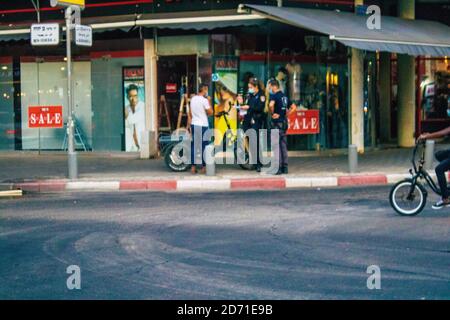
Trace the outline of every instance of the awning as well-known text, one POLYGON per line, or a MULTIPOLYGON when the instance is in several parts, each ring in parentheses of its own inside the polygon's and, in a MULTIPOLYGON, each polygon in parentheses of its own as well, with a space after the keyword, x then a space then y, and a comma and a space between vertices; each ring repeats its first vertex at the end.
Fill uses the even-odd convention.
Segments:
MULTIPOLYGON (((263 24, 266 20, 263 16, 248 14, 236 14, 236 11, 228 11, 215 12, 207 16, 202 13, 194 12, 183 14, 156 14, 142 15, 137 18, 134 16, 124 16, 105 18, 91 18, 82 19, 82 23, 91 25, 94 33, 117 30, 127 31, 134 27, 140 27, 164 29, 201 30, 210 30, 224 28, 243 26, 254 26, 263 24)), ((0 41, 19 40, 26 40, 30 39, 30 30, 29 26, 21 26, 23 27, 8 28, 0 29, 0 41)))
POLYGON ((367 17, 348 12, 344 12, 286 7, 278 7, 258 5, 244 5, 243 8, 251 9, 252 13, 260 14, 277 21, 324 34, 329 35, 330 39, 336 40, 348 46, 359 49, 373 51, 382 51, 413 55, 450 56, 450 27, 437 22, 422 20, 408 20, 395 17, 381 16, 381 30, 372 30, 367 27, 367 17))

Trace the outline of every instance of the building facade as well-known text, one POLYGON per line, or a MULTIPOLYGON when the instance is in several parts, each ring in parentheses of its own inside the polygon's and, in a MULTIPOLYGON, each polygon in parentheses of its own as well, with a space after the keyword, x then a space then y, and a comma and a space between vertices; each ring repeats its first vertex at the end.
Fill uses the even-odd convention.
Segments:
MULTIPOLYGON (((256 77, 265 84, 269 78, 279 76, 280 71, 287 72, 286 92, 305 111, 313 111, 318 120, 316 134, 294 134, 289 137, 289 150, 311 150, 345 148, 358 140, 360 150, 395 141, 408 125, 399 120, 398 88, 401 82, 396 71, 402 60, 394 54, 367 50, 361 53, 358 66, 352 58, 352 49, 313 28, 300 27, 256 13, 238 13, 239 1, 155 1, 149 0, 115 1, 87 0, 82 15, 82 23, 91 25, 94 32, 93 47, 73 46, 73 103, 76 122, 76 144, 77 150, 139 152, 142 157, 155 156, 157 152, 159 134, 182 129, 185 124, 189 96, 195 93, 200 82, 209 84, 215 110, 230 109, 229 122, 232 129, 239 127, 239 115, 234 105, 237 95, 246 93, 246 82, 250 76, 256 77), (360 79, 357 90, 353 79, 360 79), (356 90, 360 99, 355 103, 356 90)), ((35 7, 28 1, 16 1, 12 4, 0 4, 0 150, 63 150, 67 149, 65 124, 61 128, 30 128, 30 106, 62 106, 64 124, 67 119, 67 76, 64 38, 58 46, 36 47, 30 44, 29 28, 32 23, 54 22, 63 23, 62 9, 50 8, 48 1, 34 1, 35 7)), ((447 58, 421 56, 413 61, 414 90, 413 129, 412 136, 427 128, 443 126, 447 120, 449 73, 447 58)), ((283 1, 283 7, 349 12, 356 12, 359 2, 344 1, 283 1)), ((384 10, 395 16, 398 11, 395 2, 374 1, 384 10)), ((217 118, 210 123, 223 132, 227 129, 224 119, 217 118)), ((280 1, 246 1, 250 4, 280 5, 280 1)))

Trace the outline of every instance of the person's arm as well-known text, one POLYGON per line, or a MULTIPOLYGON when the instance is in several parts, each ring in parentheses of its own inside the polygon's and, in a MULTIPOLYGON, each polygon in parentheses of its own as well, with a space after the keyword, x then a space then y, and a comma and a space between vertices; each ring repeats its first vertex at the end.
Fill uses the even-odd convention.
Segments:
POLYGON ((448 127, 444 129, 433 133, 424 133, 419 136, 419 140, 435 139, 440 138, 446 136, 450 134, 450 127, 448 127))
POLYGON ((206 101, 204 108, 205 107, 206 112, 208 116, 212 116, 214 112, 213 109, 210 104, 210 99, 207 99, 207 103, 206 101))
POLYGON ((189 133, 191 130, 192 114, 190 106, 188 109, 187 116, 187 124, 186 128, 189 133))
POLYGON ((242 96, 238 96, 237 99, 237 101, 240 105, 240 109, 245 111, 246 110, 250 109, 249 108, 249 105, 244 104, 244 101, 242 96))
POLYGON ((270 113, 274 114, 272 113, 274 113, 275 101, 273 100, 272 99, 269 103, 269 109, 270 113))
POLYGON ((288 116, 296 112, 297 111, 297 107, 295 103, 292 103, 290 108, 288 112, 288 116))

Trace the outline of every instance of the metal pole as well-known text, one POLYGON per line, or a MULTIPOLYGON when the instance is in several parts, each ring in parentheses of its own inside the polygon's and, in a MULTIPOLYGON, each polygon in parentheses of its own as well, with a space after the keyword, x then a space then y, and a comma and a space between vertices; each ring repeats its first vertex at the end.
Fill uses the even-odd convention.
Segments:
POLYGON ((215 149, 214 144, 210 144, 205 147, 204 154, 206 165, 206 175, 209 176, 215 176, 216 172, 215 161, 215 149))
POLYGON ((352 173, 356 173, 358 169, 358 155, 357 146, 355 145, 349 145, 348 150, 348 158, 349 172, 352 173))
POLYGON ((68 177, 72 180, 77 179, 78 175, 77 156, 75 151, 74 140, 74 124, 72 102, 72 73, 71 50, 71 34, 72 22, 71 24, 72 16, 72 7, 69 6, 66 10, 65 14, 66 22, 66 30, 67 70, 67 84, 68 88, 67 92, 68 106, 68 119, 67 124, 68 146, 68 177))

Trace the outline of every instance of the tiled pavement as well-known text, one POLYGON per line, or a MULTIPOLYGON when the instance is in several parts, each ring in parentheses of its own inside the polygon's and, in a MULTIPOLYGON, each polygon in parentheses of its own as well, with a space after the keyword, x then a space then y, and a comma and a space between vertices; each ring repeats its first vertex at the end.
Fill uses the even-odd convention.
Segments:
MULTIPOLYGON (((182 179, 191 177, 190 173, 175 173, 168 170, 161 159, 144 160, 138 159, 136 155, 112 154, 79 153, 79 177, 83 180, 109 180, 182 179)), ((26 152, 0 152, 0 182, 17 182, 29 180, 58 179, 65 179, 67 171, 67 156, 63 153, 47 153, 41 154, 26 152)), ((301 152, 290 158, 289 176, 302 177, 318 176, 319 177, 348 175, 347 155, 342 153, 337 155, 331 152, 313 153, 302 154, 301 152)), ((398 174, 407 173, 411 166, 410 161, 412 149, 393 148, 389 149, 371 151, 359 156, 359 167, 358 174, 398 174)), ((258 177, 258 173, 241 170, 237 165, 217 165, 217 177, 258 177)), ((438 145, 436 149, 448 148, 448 145, 438 145)))

